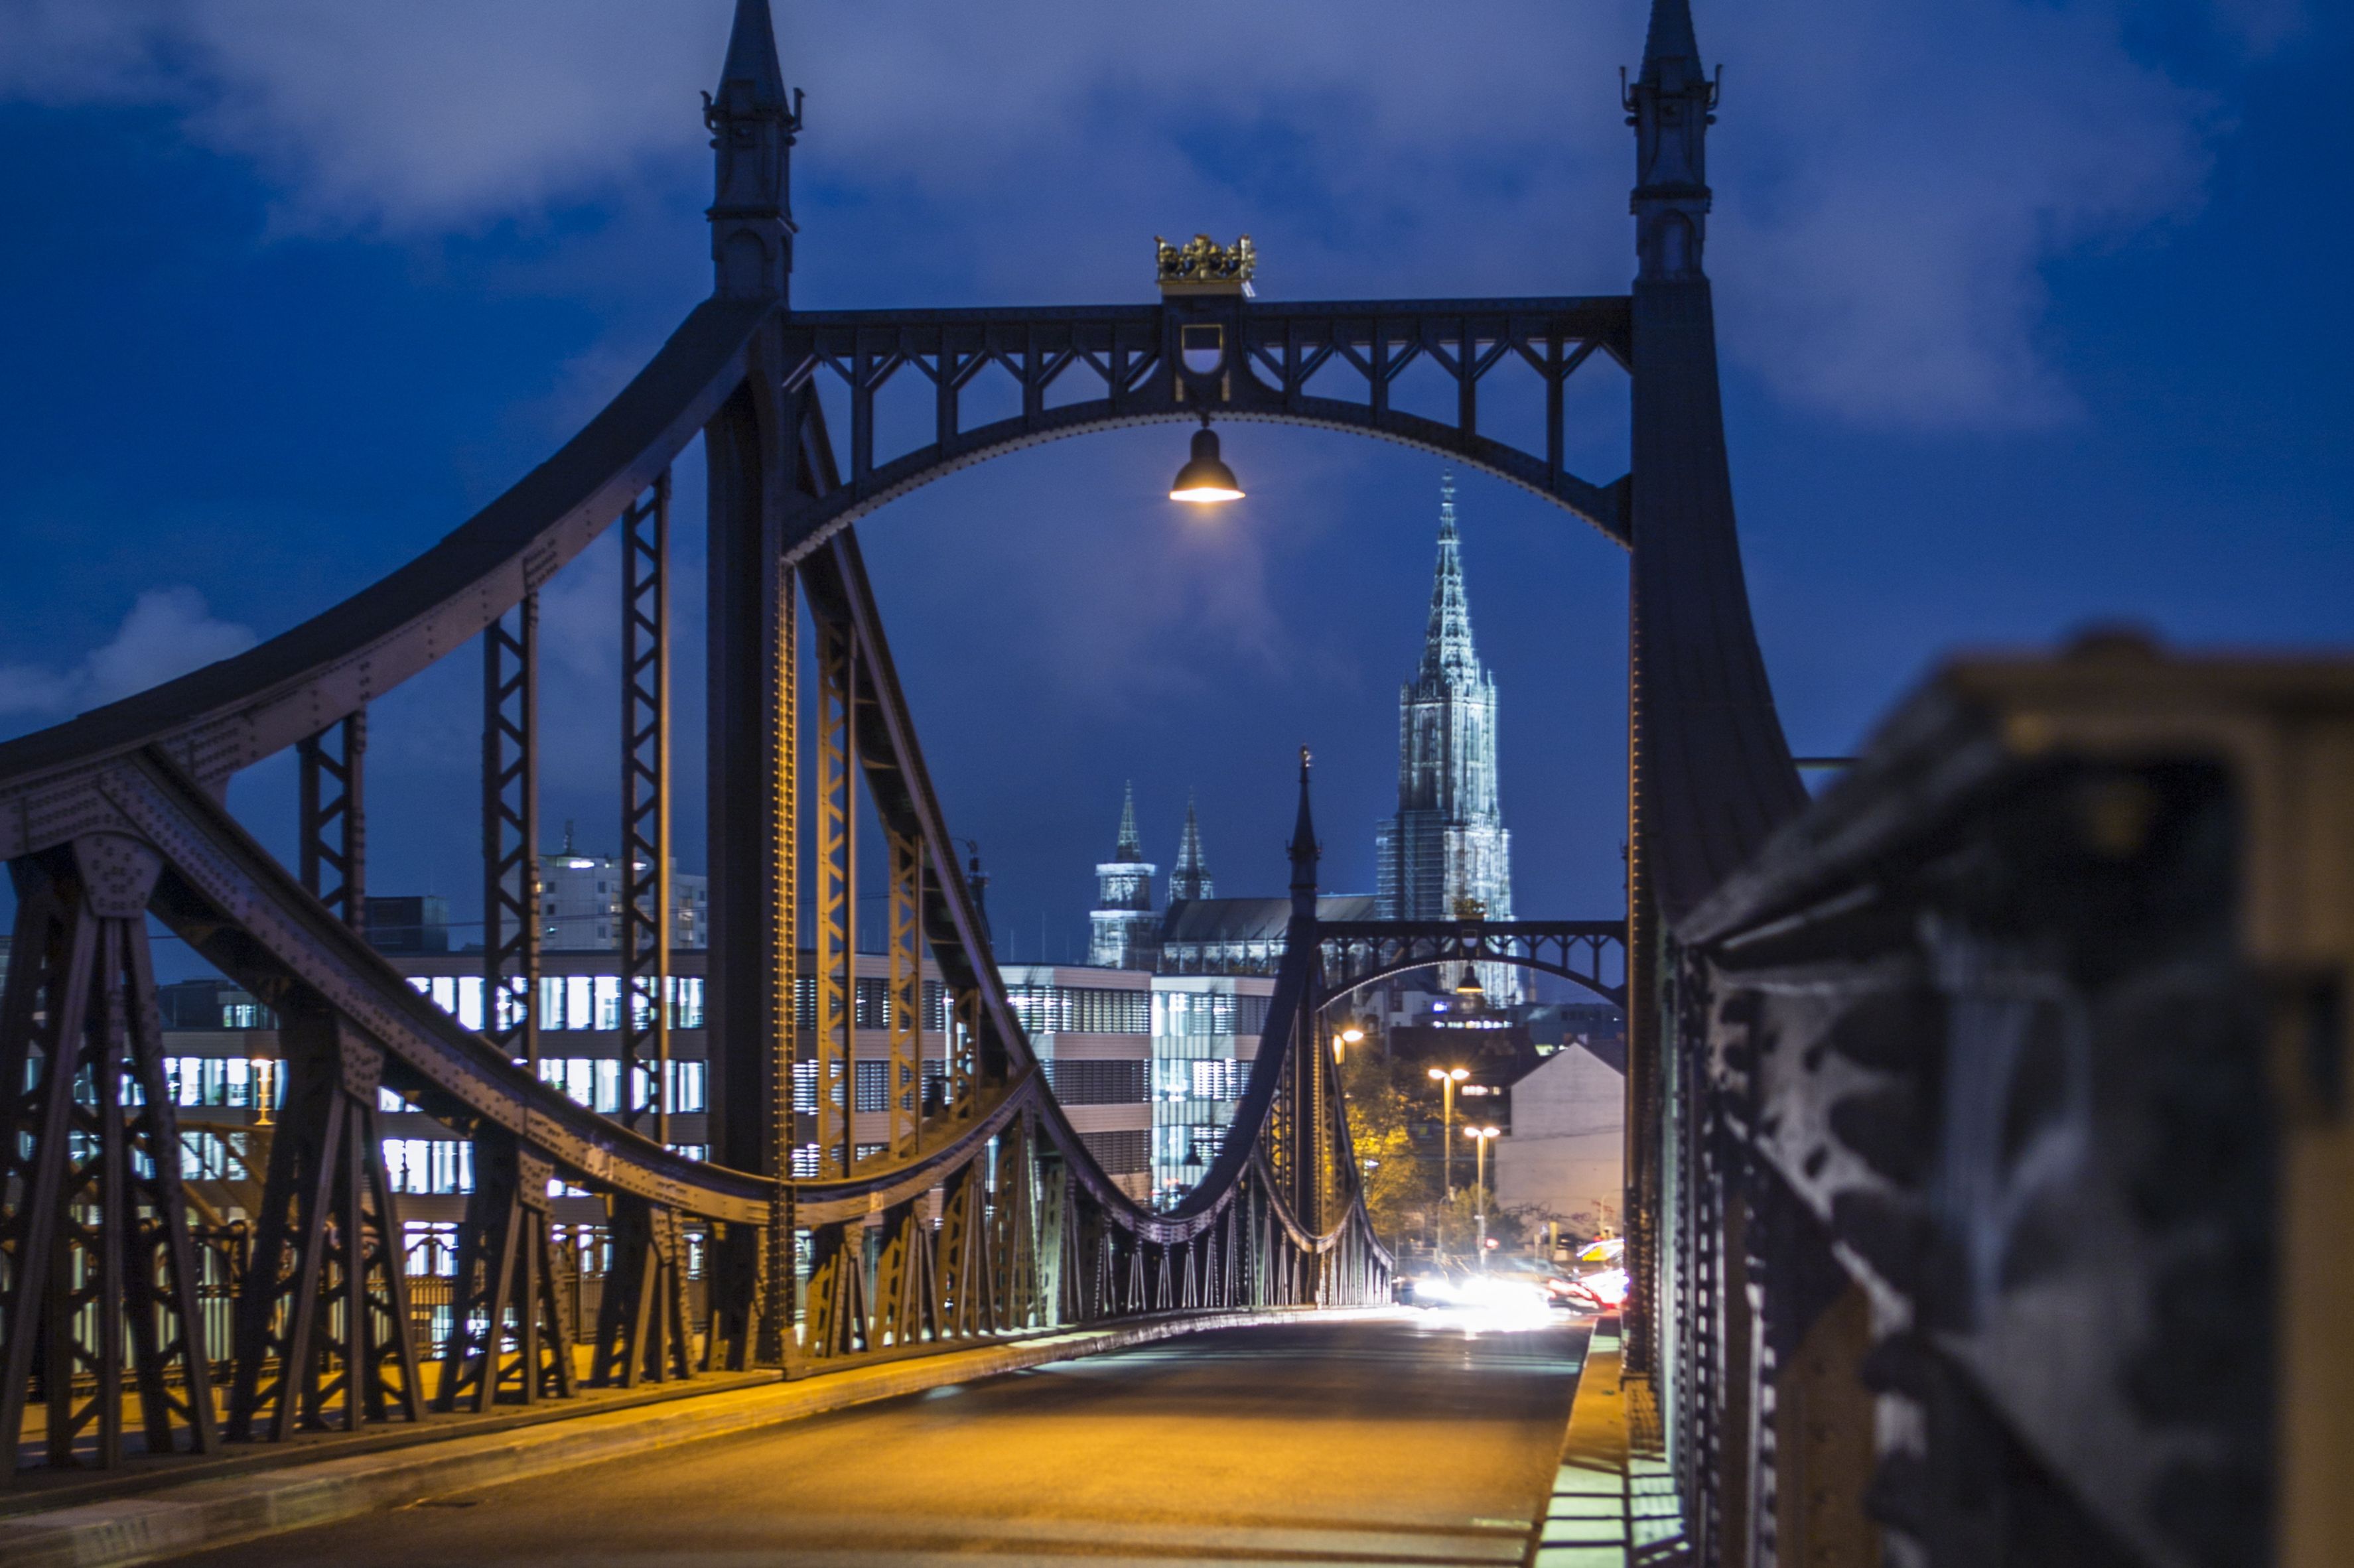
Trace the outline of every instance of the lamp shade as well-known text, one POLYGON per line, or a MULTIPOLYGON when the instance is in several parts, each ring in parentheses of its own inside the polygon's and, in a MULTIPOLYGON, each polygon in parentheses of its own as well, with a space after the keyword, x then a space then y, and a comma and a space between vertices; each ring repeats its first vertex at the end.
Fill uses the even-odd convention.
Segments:
POLYGON ((1194 503, 1221 503, 1241 499, 1245 495, 1233 471, 1221 460, 1217 435, 1206 426, 1193 436, 1191 457, 1176 475, 1170 491, 1170 499, 1194 503))

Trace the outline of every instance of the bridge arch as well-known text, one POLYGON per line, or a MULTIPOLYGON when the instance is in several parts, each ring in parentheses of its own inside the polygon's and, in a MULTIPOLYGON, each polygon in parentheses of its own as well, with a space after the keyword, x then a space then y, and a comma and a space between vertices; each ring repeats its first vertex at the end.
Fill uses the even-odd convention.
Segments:
POLYGON ((1284 302, 1171 298, 1161 304, 1079 310, 788 313, 779 322, 785 391, 802 398, 811 427, 824 430, 815 391, 820 376, 832 376, 848 396, 847 460, 824 495, 802 494, 787 526, 785 561, 796 565, 841 528, 946 475, 1015 450, 1100 430, 1199 419, 1281 423, 1371 437, 1429 452, 1500 479, 1584 519, 1623 548, 1630 543, 1628 479, 1597 486, 1566 470, 1565 382, 1596 353, 1628 365, 1628 314, 1623 298, 1284 302), (1480 382, 1506 365, 1534 371, 1546 388, 1545 451, 1524 450, 1479 429, 1480 382), (879 464, 875 460, 875 398, 893 379, 919 375, 934 388, 931 441, 879 464), (1435 363, 1457 384, 1457 418, 1453 425, 1390 406, 1392 385, 1418 358, 1435 363), (994 366, 1013 374, 1021 390, 1021 414, 962 429, 959 398, 977 375, 994 366), (1359 374, 1363 401, 1310 392, 1310 379, 1337 364, 1359 374), (1074 372, 1100 378, 1106 396, 1049 408, 1049 391, 1074 372), (1214 332, 1222 345, 1213 360, 1177 348, 1189 333, 1214 332))
POLYGON ((1576 984, 1599 1000, 1622 1008, 1627 1004, 1624 985, 1613 986, 1590 974, 1580 972, 1562 963, 1525 957, 1484 957, 1467 960, 1440 958, 1426 958, 1397 960, 1365 973, 1352 975, 1342 982, 1327 988, 1318 1006, 1328 1009, 1364 988, 1398 976, 1454 962, 1493 963, 1549 974, 1576 984))

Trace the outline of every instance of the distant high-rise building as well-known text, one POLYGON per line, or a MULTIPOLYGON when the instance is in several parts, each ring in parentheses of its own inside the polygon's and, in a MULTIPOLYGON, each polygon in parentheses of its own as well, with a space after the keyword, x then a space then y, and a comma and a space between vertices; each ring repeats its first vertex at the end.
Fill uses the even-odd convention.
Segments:
MULTIPOLYGON (((583 950, 617 948, 622 939, 620 911, 625 884, 624 866, 617 857, 580 854, 574 849, 569 822, 561 852, 540 856, 542 943, 549 949, 583 950)), ((671 947, 673 950, 708 946, 708 877, 673 870, 670 878, 671 947)))
POLYGON ((1214 883, 1207 868, 1201 840, 1195 803, 1193 794, 1189 791, 1187 810, 1179 855, 1170 879, 1169 897, 1172 905, 1183 901, 1207 899, 1214 896, 1214 883))
MULTIPOLYGON (((1437 921, 1471 916, 1507 920, 1512 916, 1509 831, 1501 824, 1496 758, 1497 689, 1475 652, 1461 564, 1451 474, 1443 478, 1437 562, 1421 667, 1401 692, 1398 812, 1377 828, 1377 902, 1382 918, 1437 921)), ((1521 970, 1511 965, 1479 965, 1479 980, 1490 1003, 1510 1006, 1522 999, 1521 970)))
POLYGON ((1096 866, 1098 886, 1097 903, 1090 916, 1089 965, 1099 968, 1152 969, 1157 962, 1160 916, 1156 913, 1153 883, 1158 867, 1143 859, 1130 781, 1126 791, 1114 857, 1096 866))

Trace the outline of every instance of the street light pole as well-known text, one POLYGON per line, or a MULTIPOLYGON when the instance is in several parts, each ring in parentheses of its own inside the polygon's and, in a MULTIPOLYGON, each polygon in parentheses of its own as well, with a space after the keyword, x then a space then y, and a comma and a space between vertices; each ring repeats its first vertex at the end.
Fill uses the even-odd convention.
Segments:
POLYGON ((1500 1128, 1493 1126, 1467 1128, 1467 1135, 1475 1140, 1477 1158, 1475 1181, 1478 1224, 1479 1252, 1482 1272, 1487 1269, 1487 1194, 1485 1183, 1485 1165, 1490 1141, 1500 1135, 1500 1128))
POLYGON ((1426 1075, 1441 1084, 1443 1098, 1444 1187, 1446 1199, 1451 1202, 1455 1194, 1452 1173, 1452 1119, 1456 1086, 1469 1077, 1468 1069, 1459 1066, 1451 1069, 1429 1068, 1426 1075))

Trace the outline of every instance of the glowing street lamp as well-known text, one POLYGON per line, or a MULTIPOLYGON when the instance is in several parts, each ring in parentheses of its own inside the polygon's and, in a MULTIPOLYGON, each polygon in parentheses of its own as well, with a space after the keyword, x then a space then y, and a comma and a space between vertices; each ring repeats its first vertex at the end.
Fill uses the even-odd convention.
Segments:
POLYGON ((1242 499, 1245 494, 1234 471, 1222 461, 1218 439, 1204 415, 1202 429, 1193 435, 1190 459, 1178 472, 1169 493, 1171 500, 1200 504, 1224 503, 1242 499))
POLYGON ((1366 1037, 1364 1029, 1356 1023, 1351 1022, 1338 1031, 1335 1036, 1335 1052, 1337 1059, 1345 1064, 1347 1047, 1362 1043, 1366 1037))
POLYGON ((1452 1179, 1452 1122, 1456 1087, 1469 1077, 1469 1069, 1459 1066, 1449 1069, 1433 1067, 1427 1070, 1427 1077, 1441 1083, 1443 1097, 1443 1121, 1445 1194, 1450 1202, 1455 1194, 1452 1179))
POLYGON ((1488 1248, 1487 1229, 1487 1195, 1485 1182, 1485 1165, 1490 1141, 1500 1136, 1500 1129, 1493 1126, 1467 1128, 1467 1135, 1475 1140, 1477 1151, 1477 1168, 1475 1180, 1479 1254, 1483 1269, 1486 1266, 1486 1255, 1488 1248))

